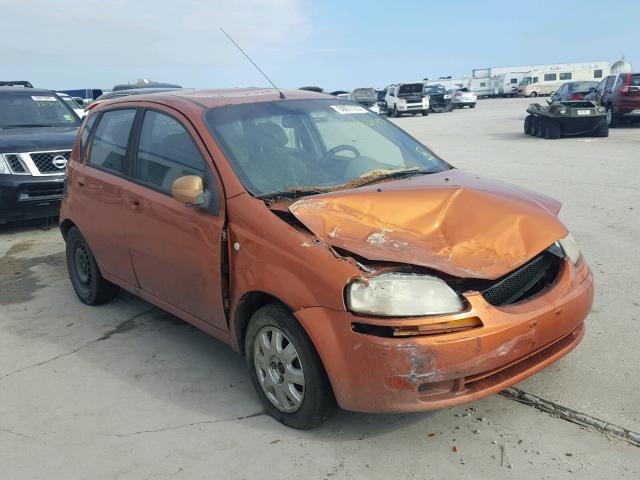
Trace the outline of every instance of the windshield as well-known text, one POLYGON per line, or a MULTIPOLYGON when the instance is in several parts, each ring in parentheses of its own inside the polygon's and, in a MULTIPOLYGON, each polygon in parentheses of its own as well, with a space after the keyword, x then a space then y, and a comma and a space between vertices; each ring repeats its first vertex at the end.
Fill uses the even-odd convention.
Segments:
POLYGON ((584 92, 588 91, 592 88, 594 88, 597 86, 597 82, 577 82, 575 83, 570 83, 568 86, 568 91, 571 92, 584 92))
POLYGON ((411 84, 402 84, 399 88, 398 93, 400 94, 417 93, 422 93, 424 88, 423 84, 421 83, 415 83, 411 84))
POLYGON ((30 127, 43 126, 80 126, 80 121, 71 108, 64 103, 56 96, 47 92, 39 93, 21 91, 19 92, 3 92, 0 96, 0 128, 30 127))
POLYGON ((441 85, 431 85, 429 86, 425 86, 424 89, 425 93, 429 94, 429 95, 446 93, 446 89, 441 85))
POLYGON ((365 100, 374 101, 376 98, 376 93, 374 89, 370 88, 358 88, 353 90, 351 94, 351 98, 355 100, 365 100))
POLYGON ((523 85, 527 85, 531 84, 532 77, 525 77, 521 82, 520 84, 523 85))
POLYGON ((238 177, 248 191, 254 195, 309 189, 324 190, 350 188, 355 185, 375 182, 378 177, 439 172, 451 167, 403 131, 386 120, 358 105, 337 100, 288 100, 281 101, 235 105, 210 109, 205 114, 205 121, 225 153, 238 177))
POLYGON ((61 97, 65 104, 72 109, 78 109, 80 108, 76 101, 74 100, 70 97, 61 97))

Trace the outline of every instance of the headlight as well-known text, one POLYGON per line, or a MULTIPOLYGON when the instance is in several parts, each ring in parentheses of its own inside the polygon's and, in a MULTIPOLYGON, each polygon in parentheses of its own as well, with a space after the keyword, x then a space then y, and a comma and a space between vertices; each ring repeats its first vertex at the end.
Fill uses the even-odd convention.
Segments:
POLYGON ((10 169, 4 157, 4 155, 0 154, 0 174, 11 174, 13 173, 10 169))
POLYGON ((354 281, 347 288, 347 303, 349 310, 359 313, 381 316, 412 316, 435 315, 459 312, 464 309, 463 300, 442 280, 434 276, 396 273, 390 273, 368 278, 368 282, 354 281))
POLYGON ((444 94, 444 99, 447 100, 445 99, 450 99, 451 97, 451 95, 446 94, 445 96, 444 94))
POLYGON ((570 260, 573 264, 577 263, 580 256, 580 251, 578 245, 573 237, 570 232, 566 237, 563 238, 558 242, 562 248, 565 254, 570 260))

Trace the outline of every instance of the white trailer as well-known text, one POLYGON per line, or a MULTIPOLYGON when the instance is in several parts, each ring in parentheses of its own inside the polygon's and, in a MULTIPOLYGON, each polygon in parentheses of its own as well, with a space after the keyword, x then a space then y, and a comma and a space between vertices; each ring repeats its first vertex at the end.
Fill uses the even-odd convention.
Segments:
POLYGON ((598 65, 592 66, 585 68, 559 68, 541 69, 533 70, 527 73, 521 82, 518 88, 518 93, 523 96, 528 97, 534 97, 542 95, 550 95, 565 83, 572 81, 600 81, 605 77, 610 74, 610 66, 603 67, 598 65))
POLYGON ((492 78, 488 76, 486 77, 478 77, 472 76, 469 80, 468 87, 469 91, 476 94, 478 98, 488 97, 492 96, 493 93, 492 78))
POLYGON ((513 97, 518 96, 518 89, 520 84, 523 80, 527 73, 528 72, 510 72, 497 75, 492 78, 492 92, 494 97, 513 97))

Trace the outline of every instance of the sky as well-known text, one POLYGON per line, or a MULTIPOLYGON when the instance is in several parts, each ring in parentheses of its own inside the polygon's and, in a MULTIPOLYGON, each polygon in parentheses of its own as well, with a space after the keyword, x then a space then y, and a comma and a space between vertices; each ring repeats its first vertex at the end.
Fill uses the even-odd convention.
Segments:
POLYGON ((640 1, 545 1, 508 3, 494 0, 444 2, 419 1, 255 0, 0 0, 0 16, 3 40, 0 44, 0 80, 30 80, 35 86, 59 90, 77 88, 110 88, 117 83, 134 82, 140 78, 181 84, 186 87, 207 88, 268 85, 266 81, 219 31, 221 25, 282 89, 314 84, 330 90, 370 87, 379 88, 392 83, 448 76, 470 75, 472 68, 591 61, 616 61, 623 56, 640 70, 640 55, 637 38, 637 21, 640 16, 640 1))

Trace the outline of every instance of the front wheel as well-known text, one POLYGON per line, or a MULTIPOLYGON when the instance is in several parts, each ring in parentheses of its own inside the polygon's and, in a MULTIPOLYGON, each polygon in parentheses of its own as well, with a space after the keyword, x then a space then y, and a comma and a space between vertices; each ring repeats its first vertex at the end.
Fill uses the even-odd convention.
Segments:
POLYGON ((422 110, 422 116, 427 116, 429 115, 429 111, 427 110, 422 110))
POLYGON ((396 105, 394 105, 393 112, 393 116, 396 118, 400 117, 400 114, 398 110, 396 105))
POLYGON ((476 107, 476 105, 477 104, 474 103, 470 104, 470 108, 472 108, 472 109, 476 107))
POLYGON ((99 269, 96 261, 86 241, 77 228, 73 227, 68 232, 66 238, 66 256, 68 271, 72 285, 77 295, 84 304, 91 305, 98 305, 106 303, 113 299, 119 291, 119 287, 108 281, 103 278, 99 269))
POLYGON ((538 96, 537 92, 534 91, 530 93, 529 97, 534 98, 538 96))
POLYGON ((310 429, 325 421, 336 408, 335 398, 322 363, 309 337, 294 317, 280 304, 270 304, 259 309, 252 317, 248 326, 245 344, 246 359, 253 384, 263 405, 269 414, 281 423, 296 429, 310 429))

